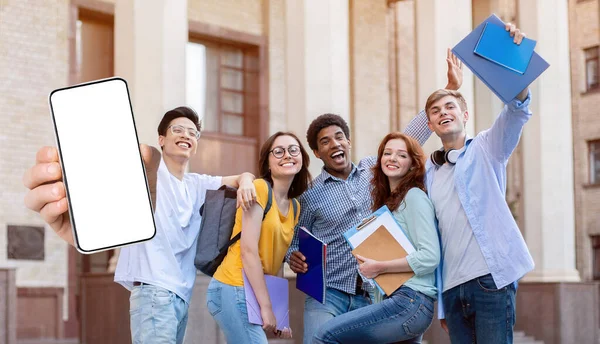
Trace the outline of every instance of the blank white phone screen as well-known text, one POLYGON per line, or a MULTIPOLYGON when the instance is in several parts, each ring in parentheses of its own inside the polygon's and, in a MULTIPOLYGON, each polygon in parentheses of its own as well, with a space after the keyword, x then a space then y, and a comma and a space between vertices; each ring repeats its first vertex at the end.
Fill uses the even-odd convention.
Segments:
POLYGON ((151 239, 156 233, 149 191, 141 156, 126 82, 119 78, 112 78, 52 91, 49 98, 69 205, 69 209, 77 248, 81 253, 92 253, 151 239))

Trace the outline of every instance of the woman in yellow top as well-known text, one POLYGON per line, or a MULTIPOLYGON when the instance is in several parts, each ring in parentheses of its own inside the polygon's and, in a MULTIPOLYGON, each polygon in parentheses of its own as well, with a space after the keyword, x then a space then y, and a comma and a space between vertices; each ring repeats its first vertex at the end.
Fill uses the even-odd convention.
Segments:
MULTIPOLYGON (((309 157, 296 135, 289 132, 277 132, 264 143, 260 151, 259 166, 260 179, 254 181, 257 197, 256 202, 247 211, 237 210, 232 238, 242 230, 241 239, 229 247, 227 254, 215 273, 208 287, 207 294, 207 308, 225 335, 228 343, 267 343, 266 330, 275 333, 276 323, 266 286, 264 275, 276 275, 281 270, 284 257, 291 242, 300 212, 299 205, 294 217, 293 201, 307 189, 312 177, 308 171, 309 157), (263 326, 249 323, 242 277, 242 267, 259 303, 263 326), (271 208, 264 216, 264 210, 268 200, 268 187, 266 183, 271 183, 273 196, 271 208)), ((291 337, 290 331, 283 334, 291 337)))

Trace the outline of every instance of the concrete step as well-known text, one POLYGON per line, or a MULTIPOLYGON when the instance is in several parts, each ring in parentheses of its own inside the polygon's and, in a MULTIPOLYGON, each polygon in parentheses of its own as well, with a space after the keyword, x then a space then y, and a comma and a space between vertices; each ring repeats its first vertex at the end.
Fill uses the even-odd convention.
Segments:
POLYGON ((522 331, 518 331, 513 333, 513 343, 516 344, 544 344, 544 342, 542 341, 536 341, 534 337, 528 336, 523 332, 522 331))

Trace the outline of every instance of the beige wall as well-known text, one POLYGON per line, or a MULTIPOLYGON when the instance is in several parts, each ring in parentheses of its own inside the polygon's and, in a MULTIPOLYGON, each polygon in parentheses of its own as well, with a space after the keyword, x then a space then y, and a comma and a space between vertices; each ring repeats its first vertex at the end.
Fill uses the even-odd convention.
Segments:
MULTIPOLYGON (((262 6, 270 0, 188 0, 188 16, 190 20, 217 25, 226 28, 258 35, 264 34, 263 14, 263 10, 262 6)), ((278 2, 283 2, 283 0, 279 0, 278 2)))
MULTIPOLYGON (((265 29, 268 35, 268 60, 269 68, 268 72, 269 80, 269 133, 291 129, 288 124, 286 115, 287 93, 286 76, 285 72, 286 68, 286 24, 285 20, 286 12, 285 1, 281 0, 270 0, 265 3, 266 22, 265 29)), ((300 138, 304 136, 304 132, 295 131, 300 138)))
POLYGON ((387 6, 385 1, 359 0, 350 1, 350 25, 351 97, 351 110, 352 116, 350 121, 353 157, 354 162, 369 155, 376 155, 378 146, 381 140, 390 130, 390 110, 388 50, 387 6))
POLYGON ((587 140, 600 139, 600 118, 597 110, 600 105, 600 93, 596 92, 585 94, 585 64, 583 49, 600 44, 599 27, 600 29, 598 0, 581 2, 569 0, 569 8, 572 84, 572 98, 574 158, 575 210, 576 227, 577 267, 583 279, 589 281, 592 277, 592 263, 593 259, 590 235, 600 235, 600 188, 588 188, 584 187, 589 183, 589 152, 587 140))

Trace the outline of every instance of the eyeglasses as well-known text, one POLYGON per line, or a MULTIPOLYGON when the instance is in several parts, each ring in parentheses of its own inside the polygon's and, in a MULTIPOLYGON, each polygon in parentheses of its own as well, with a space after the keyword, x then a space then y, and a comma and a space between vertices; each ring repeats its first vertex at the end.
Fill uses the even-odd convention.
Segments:
POLYGON ((269 152, 272 153, 275 158, 280 159, 284 157, 286 149, 290 156, 294 157, 298 156, 301 152, 300 147, 297 145, 290 145, 290 146, 286 148, 278 146, 274 148, 269 152))
POLYGON ((168 129, 170 128, 172 133, 175 135, 183 135, 187 131, 188 136, 189 136, 196 139, 197 140, 201 137, 200 131, 199 131, 193 128, 186 128, 180 125, 171 125, 168 129))

